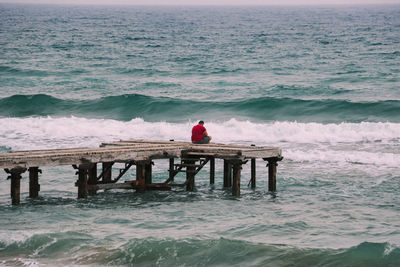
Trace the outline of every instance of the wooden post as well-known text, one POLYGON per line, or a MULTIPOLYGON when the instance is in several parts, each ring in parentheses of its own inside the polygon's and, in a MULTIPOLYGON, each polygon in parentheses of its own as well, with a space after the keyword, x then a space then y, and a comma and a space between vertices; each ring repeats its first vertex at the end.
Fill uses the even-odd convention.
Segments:
POLYGON ((89 167, 88 164, 80 164, 78 168, 78 179, 77 183, 78 189, 78 199, 81 198, 87 198, 88 192, 88 171, 89 167))
POLYGON ((151 161, 146 162, 145 167, 145 184, 148 185, 148 184, 152 184, 152 166, 153 162, 150 160, 151 161))
POLYGON ((20 203, 20 181, 22 177, 23 176, 20 175, 26 171, 26 169, 21 167, 17 167, 10 170, 9 169, 5 169, 5 170, 10 176, 11 177, 7 177, 11 179, 11 188, 10 193, 12 201, 12 205, 19 205, 20 203))
POLYGON ((223 185, 224 187, 228 187, 232 186, 232 164, 230 163, 226 160, 224 160, 224 181, 223 185))
MULTIPOLYGON (((97 183, 97 164, 95 163, 93 164, 91 164, 88 168, 88 180, 87 184, 90 185, 96 185, 97 183)), ((95 190, 91 189, 93 190, 88 190, 88 194, 90 195, 94 195, 96 194, 96 190, 95 190)))
POLYGON ((11 193, 12 205, 19 205, 20 203, 20 186, 21 174, 14 172, 12 172, 11 175, 11 193))
POLYGON ((240 181, 241 175, 242 163, 240 162, 236 162, 234 163, 233 164, 233 178, 232 191, 232 195, 235 196, 240 196, 240 181))
POLYGON ((215 182, 215 159, 216 158, 212 157, 210 159, 210 184, 214 184, 215 182))
POLYGON ((88 191, 87 184, 87 170, 83 165, 79 165, 78 170, 78 180, 76 183, 78 187, 78 198, 87 198, 88 191))
POLYGON ((174 181, 174 158, 169 158, 169 181, 172 182, 174 181))
POLYGON ((253 190, 256 186, 256 159, 254 158, 255 159, 251 159, 251 187, 253 190))
POLYGON ((277 160, 275 159, 268 159, 268 179, 269 177, 268 187, 269 191, 276 191, 276 180, 277 164, 277 160))
POLYGON ((194 189, 195 171, 195 166, 194 166, 196 161, 194 160, 185 160, 184 163, 188 165, 186 168, 186 179, 187 183, 186 188, 187 191, 193 191, 194 189))
POLYGON ((40 184, 38 183, 39 173, 40 172, 42 171, 37 167, 31 167, 27 170, 29 170, 29 196, 30 198, 34 198, 38 197, 38 193, 40 190, 40 184))
POLYGON ((143 193, 145 190, 146 185, 145 180, 146 180, 145 167, 145 161, 137 161, 136 164, 136 192, 139 193, 143 193))
POLYGON ((103 174, 102 181, 105 183, 111 183, 112 177, 112 165, 115 163, 111 162, 105 162, 103 163, 102 164, 102 168, 103 174))

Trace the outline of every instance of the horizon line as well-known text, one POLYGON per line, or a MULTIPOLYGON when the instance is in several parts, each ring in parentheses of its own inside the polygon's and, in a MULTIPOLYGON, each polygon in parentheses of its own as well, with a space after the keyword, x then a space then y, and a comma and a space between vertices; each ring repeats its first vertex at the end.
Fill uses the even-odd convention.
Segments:
POLYGON ((297 4, 172 4, 140 4, 118 3, 65 3, 43 2, 31 2, 27 1, 15 2, 0 1, 0 4, 21 5, 21 4, 38 5, 51 5, 58 6, 56 5, 73 6, 125 6, 148 7, 266 7, 270 6, 279 7, 287 7, 294 6, 292 7, 309 6, 316 6, 314 7, 323 6, 372 6, 395 5, 400 5, 400 3, 391 3, 387 2, 381 3, 317 3, 319 4, 314 3, 306 4, 307 3, 297 4))

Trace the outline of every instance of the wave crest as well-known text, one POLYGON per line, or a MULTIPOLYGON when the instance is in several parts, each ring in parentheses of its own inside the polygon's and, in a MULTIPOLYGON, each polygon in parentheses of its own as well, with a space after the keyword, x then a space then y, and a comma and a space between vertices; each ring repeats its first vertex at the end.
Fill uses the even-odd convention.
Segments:
POLYGON ((95 118, 103 118, 127 121, 139 117, 149 120, 184 121, 193 117, 220 119, 225 119, 229 117, 249 118, 264 121, 289 121, 335 123, 346 121, 351 122, 360 122, 365 121, 376 122, 383 121, 400 122, 400 100, 369 102, 351 102, 343 100, 306 100, 287 98, 274 98, 266 97, 243 100, 223 102, 213 101, 198 101, 160 97, 154 97, 137 94, 130 94, 115 96, 110 96, 92 100, 81 100, 61 99, 42 94, 36 95, 16 95, 0 99, 0 116, 7 117, 50 116, 79 116, 95 118))
MULTIPOLYGON (((1 243, 3 259, 7 259, 8 255, 17 256, 19 260, 23 259, 36 258, 36 264, 56 256, 58 263, 80 264, 119 265, 198 266, 215 266, 219 265, 234 266, 252 265, 257 266, 379 266, 397 266, 400 261, 400 249, 388 243, 378 243, 364 242, 354 247, 339 249, 299 248, 285 245, 263 244, 225 238, 200 240, 196 239, 157 239, 153 238, 141 239, 133 239, 118 246, 110 246, 100 241, 96 241, 90 236, 72 232, 35 235, 25 241, 6 245, 1 243)), ((14 259, 3 261, 3 263, 11 263, 14 259)))

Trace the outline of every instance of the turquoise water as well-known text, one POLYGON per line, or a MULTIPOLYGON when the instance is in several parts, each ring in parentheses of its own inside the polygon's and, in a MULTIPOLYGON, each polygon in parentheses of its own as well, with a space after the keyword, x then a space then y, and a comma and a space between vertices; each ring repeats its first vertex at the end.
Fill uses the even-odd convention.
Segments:
MULTIPOLYGON (((262 161, 257 162, 257 189, 248 188, 250 168, 244 165, 241 197, 232 197, 230 190, 222 187, 222 162, 216 161, 217 179, 214 187, 208 184, 208 167, 196 175, 196 191, 150 192, 141 195, 131 191, 105 191, 84 200, 77 200, 76 178, 72 166, 44 167, 40 178, 41 190, 39 199, 29 199, 26 173, 21 182, 21 206, 11 207, 9 193, 10 184, 4 171, 0 182, 0 265, 10 266, 121 265, 157 266, 400 266, 400 171, 400 6, 276 7, 107 7, 20 5, 0 4, 0 152, 33 149, 98 146, 101 142, 125 139, 153 139, 190 141, 190 128, 201 118, 216 143, 271 145, 282 147, 284 159, 278 166, 277 193, 267 192, 267 169, 262 161)), ((154 170, 154 181, 162 181, 167 177, 168 161, 156 160, 154 170)), ((126 179, 134 179, 133 171, 126 174, 126 179)), ((112 169, 116 176, 121 165, 112 169)))

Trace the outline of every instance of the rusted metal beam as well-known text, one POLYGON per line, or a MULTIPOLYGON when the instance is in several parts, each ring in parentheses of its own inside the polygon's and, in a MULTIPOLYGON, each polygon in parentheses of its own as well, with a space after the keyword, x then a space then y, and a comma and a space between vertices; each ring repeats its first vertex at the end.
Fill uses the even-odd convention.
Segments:
POLYGON ((112 181, 112 167, 114 164, 114 162, 103 162, 102 165, 102 171, 100 175, 97 178, 98 181, 102 180, 103 183, 111 183, 112 181))
MULTIPOLYGON (((137 182, 138 181, 135 180, 131 181, 126 181, 123 183, 110 183, 104 184, 88 185, 88 189, 91 190, 99 190, 120 189, 137 189, 137 182)), ((154 183, 150 184, 146 184, 145 187, 146 190, 157 190, 166 191, 171 190, 171 185, 169 185, 162 183, 154 183)))
POLYGON ((196 166, 195 175, 208 163, 210 159, 208 158, 204 159, 200 159, 200 163, 199 166, 196 166))
POLYGON ((120 172, 118 176, 113 180, 111 181, 114 183, 118 182, 120 179, 135 163, 136 162, 133 161, 125 163, 125 165, 124 169, 120 169, 120 172))

